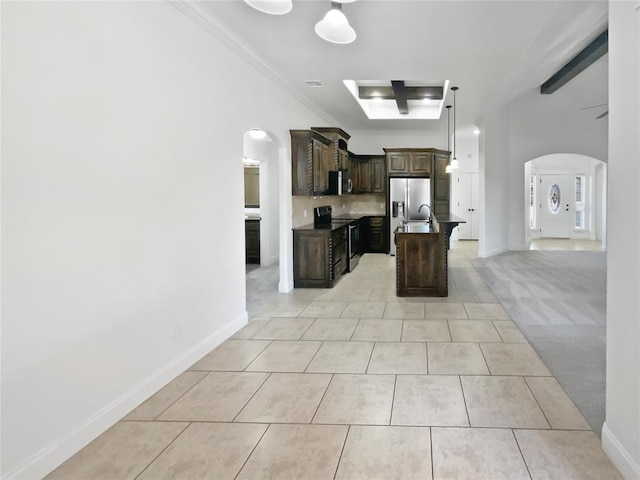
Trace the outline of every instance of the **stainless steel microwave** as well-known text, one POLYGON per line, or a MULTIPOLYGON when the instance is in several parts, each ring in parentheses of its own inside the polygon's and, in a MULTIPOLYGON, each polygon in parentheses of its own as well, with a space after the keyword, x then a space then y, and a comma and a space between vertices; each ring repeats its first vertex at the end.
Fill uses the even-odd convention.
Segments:
POLYGON ((347 172, 342 170, 337 171, 329 171, 329 184, 327 194, 332 195, 339 195, 351 193, 352 189, 352 182, 350 178, 348 178, 347 172))

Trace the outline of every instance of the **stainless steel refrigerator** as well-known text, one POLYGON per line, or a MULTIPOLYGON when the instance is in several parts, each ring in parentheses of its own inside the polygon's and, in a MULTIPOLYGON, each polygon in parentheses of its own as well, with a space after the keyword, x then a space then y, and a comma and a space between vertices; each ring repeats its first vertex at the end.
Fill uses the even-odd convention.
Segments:
POLYGON ((390 214, 390 254, 395 255, 395 246, 393 234, 396 228, 405 221, 428 221, 431 213, 430 178, 392 178, 390 181, 389 200, 390 214))

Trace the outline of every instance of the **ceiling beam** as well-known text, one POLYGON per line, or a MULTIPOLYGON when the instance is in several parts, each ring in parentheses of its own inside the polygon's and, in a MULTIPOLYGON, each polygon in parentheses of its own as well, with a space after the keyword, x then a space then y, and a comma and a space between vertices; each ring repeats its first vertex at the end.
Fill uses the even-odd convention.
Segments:
POLYGON ((608 30, 606 30, 601 34, 544 83, 540 87, 540 94, 552 94, 591 65, 601 57, 608 52, 608 30))
POLYGON ((407 114, 409 113, 406 94, 405 81, 391 81, 396 102, 398 110, 400 114, 407 114))
MULTIPOLYGON (((443 98, 444 89, 440 86, 405 86, 405 92, 407 100, 421 100, 426 98, 430 99, 439 100, 443 98)), ((359 86, 358 95, 360 99, 371 99, 378 98, 390 100, 395 98, 393 87, 389 86, 359 86)))

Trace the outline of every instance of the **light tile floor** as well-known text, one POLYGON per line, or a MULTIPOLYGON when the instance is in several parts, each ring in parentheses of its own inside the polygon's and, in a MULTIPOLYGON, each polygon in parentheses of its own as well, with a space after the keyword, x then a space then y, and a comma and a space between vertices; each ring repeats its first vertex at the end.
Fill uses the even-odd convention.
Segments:
POLYGON ((295 290, 288 294, 275 293, 275 280, 264 267, 253 272, 259 283, 248 288, 250 322, 246 327, 195 364, 52 473, 49 479, 292 479, 474 479, 622 479, 600 447, 600 441, 469 262, 478 246, 474 243, 456 243, 450 253, 450 296, 446 298, 397 298, 394 289, 394 259, 386 255, 365 255, 355 271, 343 277, 332 290, 295 290))

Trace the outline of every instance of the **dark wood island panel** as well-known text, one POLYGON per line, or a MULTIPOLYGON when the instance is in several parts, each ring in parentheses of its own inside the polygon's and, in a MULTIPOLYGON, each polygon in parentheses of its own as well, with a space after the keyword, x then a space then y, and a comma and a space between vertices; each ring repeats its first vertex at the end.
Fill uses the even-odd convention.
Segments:
POLYGON ((428 224, 423 225, 406 225, 397 229, 395 233, 396 255, 396 293, 398 297, 413 296, 448 296, 446 234, 444 230, 440 230, 428 224))
POLYGON ((431 223, 423 222, 408 223, 397 228, 394 234, 396 249, 396 293, 398 297, 411 296, 439 296, 444 297, 448 296, 448 258, 449 240, 452 230, 460 223, 465 223, 460 218, 450 214, 443 215, 433 215, 431 223))

